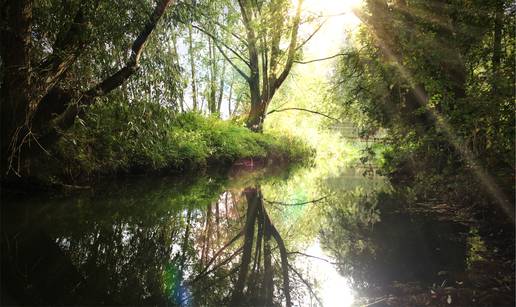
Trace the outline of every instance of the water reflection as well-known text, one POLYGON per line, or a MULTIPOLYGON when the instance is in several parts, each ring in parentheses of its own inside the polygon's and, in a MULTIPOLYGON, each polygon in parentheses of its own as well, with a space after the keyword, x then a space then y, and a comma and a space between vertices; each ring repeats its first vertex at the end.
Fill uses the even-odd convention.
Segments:
POLYGON ((125 181, 96 190, 54 199, 35 199, 24 201, 4 201, 2 212, 1 260, 2 264, 2 304, 36 305, 117 305, 204 306, 348 306, 370 302, 388 295, 399 295, 427 287, 458 282, 456 276, 472 267, 483 247, 477 232, 462 225, 400 210, 406 198, 391 191, 381 178, 364 178, 352 170, 321 176, 310 170, 300 170, 294 173, 235 170, 229 177, 203 176, 187 182, 165 178, 125 181))
POLYGON ((347 276, 358 296, 362 298, 361 302, 365 304, 380 298, 386 299, 391 296, 403 296, 429 292, 429 288, 443 287, 448 283, 454 285, 456 281, 451 276, 465 272, 468 247, 467 243, 468 227, 451 221, 442 221, 430 216, 409 213, 398 210, 403 207, 403 198, 383 193, 370 195, 366 193, 353 202, 360 204, 360 210, 356 210, 349 206, 334 207, 327 220, 328 224, 321 228, 321 245, 328 250, 338 263, 338 268, 342 275, 347 276))
POLYGON ((159 189, 147 189, 130 184, 117 193, 110 190, 37 204, 33 202, 5 204, 2 209, 2 275, 3 301, 9 303, 32 304, 121 304, 182 305, 271 305, 281 301, 291 305, 288 262, 284 241, 268 215, 259 186, 233 190, 224 188, 225 181, 210 177, 191 184, 161 183, 159 189), (200 186, 210 188, 199 191, 200 186))
POLYGON ((342 276, 337 270, 336 263, 328 257, 327 253, 323 251, 318 240, 317 240, 303 252, 302 257, 298 257, 295 261, 298 266, 304 269, 307 277, 317 280, 319 290, 318 299, 311 295, 306 295, 303 301, 298 305, 303 306, 314 306, 317 304, 329 307, 345 307, 352 306, 355 301, 356 294, 352 287, 349 278, 342 276), (314 302, 314 299, 319 301, 314 302))

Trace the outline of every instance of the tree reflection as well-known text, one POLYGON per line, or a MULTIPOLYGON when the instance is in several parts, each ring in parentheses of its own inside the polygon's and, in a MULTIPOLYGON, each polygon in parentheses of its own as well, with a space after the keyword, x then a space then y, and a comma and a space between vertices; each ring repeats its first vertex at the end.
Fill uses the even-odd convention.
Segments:
POLYGON ((281 262, 281 272, 283 283, 283 294, 285 298, 287 307, 292 305, 290 291, 287 252, 282 238, 276 228, 272 223, 263 204, 263 197, 259 188, 248 188, 244 191, 247 201, 247 210, 244 231, 245 236, 244 241, 243 253, 237 281, 230 301, 232 306, 249 305, 266 305, 271 306, 273 303, 273 291, 274 293, 271 242, 272 237, 278 245, 281 262), (257 228, 254 261, 251 272, 249 273, 252 259, 253 243, 255 233, 255 228, 257 228), (247 281, 247 289, 245 297, 244 295, 244 287, 247 281), (263 253, 263 269, 261 266, 261 257, 263 253))
POLYGON ((201 271, 186 284, 192 285, 193 293, 196 303, 204 305, 257 306, 272 306, 284 299, 287 306, 292 306, 292 301, 290 293, 289 266, 285 244, 280 234, 272 222, 264 205, 263 198, 259 187, 253 187, 244 189, 242 194, 245 195, 245 211, 242 215, 240 229, 235 236, 216 251, 211 259, 201 271), (229 283, 221 283, 220 279, 230 277, 229 283), (276 250, 280 261, 274 261, 276 250), (218 297, 211 297, 212 293, 223 294, 218 297), (230 293, 226 293, 222 288, 231 289, 230 293), (279 288, 273 283, 281 281, 279 288), (239 247, 239 243, 243 240, 243 244, 239 247))
POLYGON ((87 195, 75 198, 72 202, 66 199, 39 206, 18 204, 2 207, 2 281, 3 303, 68 305, 85 304, 174 305, 189 306, 205 305, 212 306, 229 305, 233 306, 276 305, 283 301, 291 307, 288 254, 282 237, 270 219, 259 187, 247 188, 242 192, 222 189, 222 182, 203 181, 197 184, 159 186, 154 189, 147 187, 131 187, 116 194, 103 197, 87 195), (37 281, 52 280, 52 287, 37 281))

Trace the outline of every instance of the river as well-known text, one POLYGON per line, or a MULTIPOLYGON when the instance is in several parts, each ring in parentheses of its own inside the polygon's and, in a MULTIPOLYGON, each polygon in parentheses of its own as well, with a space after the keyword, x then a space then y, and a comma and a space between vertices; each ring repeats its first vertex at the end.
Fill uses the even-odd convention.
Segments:
POLYGON ((346 167, 337 169, 304 168, 282 169, 240 167, 219 174, 201 174, 185 178, 140 176, 106 183, 87 190, 58 195, 4 200, 2 208, 2 304, 59 305, 259 306, 277 305, 314 306, 392 305, 398 297, 427 293, 424 299, 451 305, 457 297, 444 289, 466 287, 469 273, 482 258, 485 244, 474 227, 415 210, 403 210, 405 203, 413 201, 412 196, 395 193, 385 179, 363 168, 346 167))

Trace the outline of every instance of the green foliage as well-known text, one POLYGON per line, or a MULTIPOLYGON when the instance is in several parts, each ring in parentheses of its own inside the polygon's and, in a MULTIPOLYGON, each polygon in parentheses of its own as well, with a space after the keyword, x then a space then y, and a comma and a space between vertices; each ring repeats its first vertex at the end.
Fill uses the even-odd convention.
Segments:
MULTIPOLYGON (((67 72, 65 79, 61 80, 63 88, 76 88, 85 89, 102 80, 124 66, 128 59, 128 52, 135 38, 142 30, 153 10, 154 1, 141 1, 137 2, 124 0, 112 1, 71 1, 45 0, 34 2, 34 23, 33 62, 37 63, 42 61, 53 52, 70 52, 68 51, 54 50, 69 28, 73 26, 75 17, 80 11, 87 26, 87 30, 75 34, 82 35, 87 44, 77 52, 78 56, 67 72)), ((178 54, 170 42, 175 39, 176 27, 179 12, 170 9, 158 24, 156 30, 146 43, 145 51, 142 56, 138 73, 134 77, 130 78, 123 88, 129 98, 142 96, 148 99, 160 100, 165 104, 173 105, 177 104, 177 98, 182 94, 184 83, 180 74, 181 68, 177 63, 178 54)))
POLYGON ((168 108, 146 101, 133 101, 129 104, 121 98, 113 95, 90 107, 84 120, 78 120, 75 126, 63 136, 56 149, 57 155, 62 161, 67 172, 72 177, 86 175, 136 171, 151 171, 167 169, 177 170, 204 167, 210 164, 227 164, 241 158, 272 159, 286 161, 300 161, 312 155, 312 149, 297 138, 267 134, 254 133, 245 128, 214 117, 205 117, 197 113, 186 113, 178 114, 168 108))
MULTIPOLYGON (((458 0, 444 3, 437 1, 418 1, 387 3, 383 1, 367 1, 363 12, 364 24, 355 38, 358 47, 352 48, 339 64, 335 77, 334 101, 339 106, 343 116, 353 120, 362 131, 362 135, 374 135, 381 128, 387 129, 386 148, 383 160, 384 171, 393 178, 409 182, 434 178, 442 178, 441 184, 448 184, 453 175, 479 167, 491 170, 495 173, 500 170, 514 172, 514 39, 513 34, 514 12, 509 1, 480 1, 458 0)), ((434 189, 435 185, 425 185, 434 189)))

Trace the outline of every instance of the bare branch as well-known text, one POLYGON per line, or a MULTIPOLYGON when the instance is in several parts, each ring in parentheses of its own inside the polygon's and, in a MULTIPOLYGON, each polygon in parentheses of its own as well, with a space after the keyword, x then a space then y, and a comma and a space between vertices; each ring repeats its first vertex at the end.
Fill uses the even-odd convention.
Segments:
MULTIPOLYGON (((213 262, 217 259, 220 254, 235 242, 241 235, 242 237, 243 231, 240 231, 236 236, 226 243, 223 247, 218 250, 212 258, 206 265, 205 268, 197 275, 199 276, 203 275, 209 268, 213 262)), ((199 278, 197 277, 191 282, 193 282, 199 278)))
POLYGON ((206 276, 220 268, 228 263, 237 255, 241 252, 243 251, 243 247, 241 246, 225 259, 222 261, 217 265, 211 269, 206 271, 204 270, 191 280, 186 283, 190 285, 195 283, 206 276))
POLYGON ((294 61, 294 63, 299 64, 307 64, 315 62, 329 60, 337 57, 344 56, 349 56, 354 54, 352 53, 339 53, 328 57, 317 59, 306 61, 294 61))
POLYGON ((276 201, 272 201, 265 199, 263 200, 266 202, 270 204, 276 204, 286 206, 297 206, 304 205, 312 203, 316 203, 321 201, 329 197, 330 196, 324 196, 324 197, 317 199, 309 201, 297 203, 285 203, 276 201))
POLYGON ((302 276, 293 266, 289 264, 288 266, 300 279, 306 286, 309 290, 310 292, 315 298, 321 307, 324 306, 324 305, 310 285, 302 276))
POLYGON ((227 273, 213 281, 206 286, 196 291, 189 295, 185 295, 181 300, 179 303, 181 305, 183 302, 191 300, 194 296, 201 293, 205 293, 205 291, 217 284, 221 282, 221 281, 234 274, 239 271, 240 266, 238 265, 237 265, 227 273))
POLYGON ((315 18, 324 18, 337 17, 347 15, 350 13, 348 12, 340 12, 342 13, 328 14, 322 14, 312 17, 315 18))
MULTIPOLYGON (((313 38, 315 34, 319 32, 320 28, 321 29, 328 19, 327 17, 326 19, 322 21, 320 25, 309 35, 309 37, 300 44, 297 46, 295 50, 297 51, 300 49, 313 38)), ((294 61, 295 63, 297 62, 295 61, 294 61)))
POLYGON ((249 81, 250 77, 245 73, 232 61, 218 44, 214 39, 214 43, 217 48, 221 53, 223 56, 238 73, 247 81, 249 81))
POLYGON ((232 48, 219 39, 208 31, 196 25, 192 25, 193 28, 197 29, 210 37, 216 42, 220 43, 223 46, 227 49, 229 50, 235 55, 243 62, 248 66, 250 67, 250 64, 248 60, 246 59, 240 54, 232 48))
POLYGON ((327 259, 316 256, 311 255, 303 253, 298 251, 293 251, 295 252, 290 252, 286 253, 290 255, 292 254, 295 254, 307 257, 312 258, 326 262, 333 265, 342 265, 342 263, 334 262, 331 261, 327 259))
POLYGON ((293 108, 288 108, 272 110, 267 113, 267 115, 277 112, 289 111, 290 110, 302 111, 311 113, 315 114, 331 119, 335 121, 339 121, 340 123, 340 120, 336 118, 330 116, 319 112, 303 108, 291 107, 293 108))

